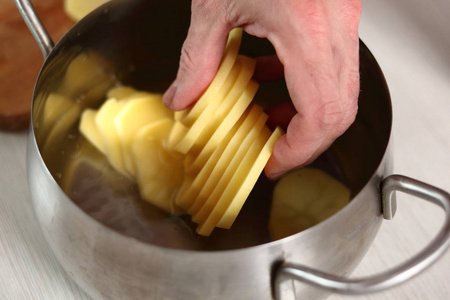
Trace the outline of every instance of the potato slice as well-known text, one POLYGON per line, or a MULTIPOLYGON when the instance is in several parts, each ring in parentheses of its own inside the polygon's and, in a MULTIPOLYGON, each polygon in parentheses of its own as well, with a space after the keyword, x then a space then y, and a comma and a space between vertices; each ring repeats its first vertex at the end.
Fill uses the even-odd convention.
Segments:
POLYGON ((197 233, 205 236, 209 236, 215 227, 220 227, 225 228, 229 228, 234 221, 262 171, 271 154, 271 150, 274 144, 282 134, 282 130, 278 129, 272 134, 268 128, 263 128, 258 139, 252 145, 244 157, 220 196, 220 197, 208 216, 197 228, 197 233))
POLYGON ((102 105, 97 114, 95 121, 103 143, 106 155, 108 159, 115 169, 119 171, 122 174, 131 177, 131 174, 127 172, 125 168, 121 144, 117 130, 113 123, 115 119, 127 102, 125 101, 117 101, 113 98, 108 100, 102 105))
POLYGON ((69 137, 69 130, 76 124, 79 119, 80 114, 81 110, 81 107, 75 103, 72 103, 72 106, 66 111, 62 112, 56 121, 55 121, 53 126, 46 137, 43 152, 51 151, 51 149, 56 149, 58 144, 60 144, 62 140, 69 137))
POLYGON ((173 150, 176 146, 179 141, 185 136, 189 130, 189 128, 180 122, 176 121, 175 122, 172 128, 171 132, 170 132, 167 140, 167 144, 168 148, 173 150))
POLYGON ((125 86, 120 85, 112 88, 108 91, 107 96, 108 100, 110 98, 114 98, 117 100, 121 100, 129 97, 138 92, 137 90, 131 87, 125 86))
MULTIPOLYGON (((253 110, 249 109, 224 138, 220 144, 206 162, 198 175, 192 175, 196 178, 185 181, 182 188, 183 193, 179 193, 177 199, 178 204, 190 213, 195 210, 196 212, 203 203, 198 200, 198 195, 205 185, 205 182, 209 182, 216 181, 217 183, 218 178, 210 178, 211 172, 215 168, 217 163, 220 161, 222 165, 227 163, 233 153, 238 147, 240 141, 239 138, 245 137, 250 131, 253 124, 252 122, 257 119, 262 112, 261 108, 255 106, 253 110)), ((191 177, 188 173, 184 177, 191 177)))
POLYGON ((190 174, 196 174, 206 162, 211 154, 213 152, 217 145, 234 125, 244 112, 250 104, 252 100, 256 93, 259 86, 256 82, 250 81, 244 91, 239 98, 235 103, 232 108, 219 125, 199 154, 194 158, 190 164, 186 166, 186 172, 190 174))
POLYGON ((173 122, 173 119, 165 119, 148 124, 139 131, 134 140, 132 146, 133 159, 135 163, 136 171, 136 179, 140 189, 142 198, 147 201, 170 213, 178 214, 183 211, 178 209, 174 202, 174 196, 181 183, 183 174, 182 163, 182 156, 167 150, 164 146, 163 139, 167 136, 173 122))
POLYGON ((162 99, 160 95, 150 94, 145 94, 145 96, 138 98, 134 98, 134 95, 130 98, 121 110, 114 119, 114 124, 117 130, 118 135, 122 150, 125 168, 128 174, 135 174, 135 168, 131 151, 131 146, 134 137, 139 129, 150 123, 163 119, 172 118, 173 112, 166 108, 162 102, 162 99))
MULTIPOLYGON (((250 169, 241 173, 240 172, 236 172, 233 177, 233 182, 227 186, 227 190, 229 189, 234 190, 234 196, 229 203, 230 203, 217 225, 219 227, 229 229, 235 220, 241 209, 245 201, 259 177, 271 155, 276 142, 283 134, 283 130, 277 127, 272 133, 262 149, 256 157, 252 159, 253 163, 250 169)), ((244 157, 243 162, 246 161, 244 157)))
POLYGON ((221 106, 223 101, 232 88, 240 72, 241 66, 240 64, 235 64, 222 86, 211 101, 204 108, 199 114, 197 119, 193 121, 186 132, 181 136, 179 141, 171 140, 171 145, 174 144, 173 148, 181 153, 186 154, 194 147, 194 152, 199 152, 210 135, 207 131, 220 121, 215 119, 217 119, 216 112, 221 106))
POLYGON ((326 219, 344 207, 350 201, 350 191, 341 183, 323 171, 318 169, 306 167, 292 172, 285 175, 279 180, 274 190, 269 225, 269 232, 272 240, 280 239, 299 232, 313 226, 326 219))
POLYGON ((78 105, 69 98, 63 95, 55 93, 48 94, 48 96, 43 107, 42 119, 38 119, 36 133, 40 144, 48 138, 48 135, 52 129, 61 117, 69 111, 72 107, 78 105))
POLYGON ((141 197, 148 202, 169 213, 175 215, 179 215, 183 213, 181 209, 175 206, 173 201, 172 201, 174 194, 176 191, 157 182, 148 182, 143 186, 139 186, 140 189, 141 197))
POLYGON ((200 114, 211 101, 214 101, 217 93, 221 88, 228 76, 235 62, 241 42, 243 31, 241 28, 235 28, 230 32, 222 60, 218 68, 218 70, 214 78, 206 90, 193 107, 179 112, 175 113, 175 119, 189 126, 198 118, 200 114))
POLYGON ((105 151, 103 143, 102 138, 98 130, 95 119, 96 119, 97 111, 92 109, 87 109, 82 112, 79 128, 80 132, 85 136, 88 141, 98 149, 101 153, 105 154, 105 151))
POLYGON ((205 180, 197 197, 194 204, 189 208, 188 213, 193 215, 192 221, 197 222, 201 222, 205 219, 210 207, 214 206, 214 202, 220 197, 218 183, 219 181, 224 187, 230 179, 242 160, 245 154, 255 140, 259 138, 260 133, 268 117, 262 110, 261 106, 253 105, 249 114, 245 118, 244 122, 233 136, 229 142, 221 146, 225 148, 223 152, 219 152, 217 161, 211 161, 213 156, 215 156, 218 149, 216 150, 198 176, 199 177, 203 170, 209 167, 210 171, 205 174, 205 180))
MULTIPOLYGON (((185 173, 185 178, 176 199, 176 204, 186 210, 187 210, 193 205, 199 193, 202 188, 215 165, 219 159, 225 148, 240 127, 244 118, 242 118, 240 123, 239 121, 230 131, 229 134, 224 137, 222 145, 218 147, 214 153, 209 158, 201 170, 197 175, 194 174, 190 175, 185 173)), ((185 161, 190 159, 190 156, 185 157, 185 161)), ((184 163, 185 168, 188 163, 184 163)))
POLYGON ((81 53, 71 61, 63 78, 60 90, 61 94, 67 95, 72 98, 77 100, 80 106, 85 107, 96 107, 104 99, 107 92, 116 82, 116 79, 112 65, 103 57, 93 51, 87 51, 81 53))
MULTIPOLYGON (((148 124, 140 129, 134 138, 132 143, 130 146, 135 169, 136 171, 135 176, 137 183, 141 186, 145 185, 146 182, 155 180, 166 167, 168 158, 166 156, 167 150, 163 148, 163 144, 162 140, 166 137, 171 129, 173 123, 173 119, 164 119, 148 124)), ((181 157, 175 154, 173 156, 173 160, 179 160, 180 167, 182 165, 181 157)))

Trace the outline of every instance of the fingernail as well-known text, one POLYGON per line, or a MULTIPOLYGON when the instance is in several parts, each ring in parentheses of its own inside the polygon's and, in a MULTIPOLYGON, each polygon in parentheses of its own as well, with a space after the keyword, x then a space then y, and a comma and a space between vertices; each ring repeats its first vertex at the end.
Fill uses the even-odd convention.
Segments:
POLYGON ((163 101, 165 105, 169 108, 173 107, 172 106, 173 100, 176 93, 177 87, 175 83, 175 81, 164 94, 163 97, 163 101))

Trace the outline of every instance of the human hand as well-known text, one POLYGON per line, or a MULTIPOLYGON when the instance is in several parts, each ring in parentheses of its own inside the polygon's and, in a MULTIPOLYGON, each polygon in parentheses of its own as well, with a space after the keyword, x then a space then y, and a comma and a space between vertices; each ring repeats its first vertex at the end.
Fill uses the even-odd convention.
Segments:
POLYGON ((357 111, 357 100, 359 92, 359 49, 358 28, 361 11, 361 0, 286 0, 282 1, 266 0, 193 0, 191 23, 186 41, 183 46, 177 78, 164 95, 164 101, 168 107, 174 110, 181 110, 193 104, 207 87, 215 75, 222 57, 228 34, 234 27, 241 27, 248 33, 255 36, 267 38, 275 48, 278 57, 262 57, 257 60, 256 77, 272 77, 284 73, 287 86, 295 110, 290 113, 284 110, 280 114, 291 117, 286 133, 278 140, 265 170, 267 177, 276 178, 290 169, 310 163, 331 145, 354 121, 357 111))

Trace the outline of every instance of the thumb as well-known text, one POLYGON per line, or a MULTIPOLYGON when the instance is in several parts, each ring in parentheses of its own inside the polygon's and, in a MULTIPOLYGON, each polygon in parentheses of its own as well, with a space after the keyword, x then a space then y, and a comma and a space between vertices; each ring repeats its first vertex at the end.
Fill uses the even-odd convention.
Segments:
POLYGON ((230 28, 219 13, 222 9, 218 8, 222 1, 208 1, 201 5, 193 0, 192 9, 191 22, 187 37, 182 47, 179 67, 176 79, 169 88, 164 95, 163 100, 166 106, 174 110, 182 110, 193 104, 197 100, 207 87, 214 77, 220 63, 230 28))

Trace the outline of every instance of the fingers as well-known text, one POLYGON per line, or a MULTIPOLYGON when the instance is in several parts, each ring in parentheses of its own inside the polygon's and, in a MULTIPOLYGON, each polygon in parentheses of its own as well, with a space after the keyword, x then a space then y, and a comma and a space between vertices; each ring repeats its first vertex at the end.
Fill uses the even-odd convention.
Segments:
POLYGON ((270 113, 272 120, 287 127, 286 133, 277 143, 265 171, 268 176, 274 178, 291 169, 309 163, 330 146, 332 142, 348 128, 355 118, 359 88, 358 26, 360 11, 360 0, 313 1, 300 1, 296 0, 276 1, 193 0, 191 23, 186 41, 183 46, 177 78, 165 94, 164 101, 168 107, 174 110, 181 110, 193 104, 207 87, 215 75, 221 60, 228 33, 234 26, 240 26, 250 34, 268 38, 275 48, 277 56, 258 58, 254 79, 262 82, 278 80, 284 75, 293 106, 273 109, 270 113))
POLYGON ((187 37, 183 45, 177 77, 170 87, 164 95, 163 100, 166 106, 174 110, 181 110, 191 105, 202 93, 207 87, 212 80, 219 66, 229 31, 231 30, 220 13, 221 9, 222 1, 193 1, 192 10, 191 22, 187 37))

